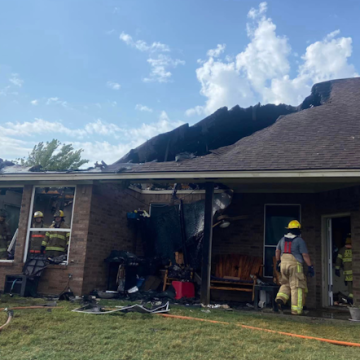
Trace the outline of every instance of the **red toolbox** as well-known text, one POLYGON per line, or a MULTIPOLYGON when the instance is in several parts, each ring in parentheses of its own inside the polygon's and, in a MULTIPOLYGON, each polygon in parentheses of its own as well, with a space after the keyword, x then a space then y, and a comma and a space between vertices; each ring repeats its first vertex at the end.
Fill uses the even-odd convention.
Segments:
POLYGON ((188 298, 192 298, 195 297, 195 291, 194 284, 190 282, 173 281, 172 284, 176 292, 176 296, 175 299, 180 299, 184 297, 188 298))

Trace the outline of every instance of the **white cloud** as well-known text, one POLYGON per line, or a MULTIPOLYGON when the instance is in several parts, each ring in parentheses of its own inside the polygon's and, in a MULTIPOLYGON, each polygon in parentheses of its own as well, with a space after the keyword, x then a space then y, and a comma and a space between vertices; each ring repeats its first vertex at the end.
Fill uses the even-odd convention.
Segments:
POLYGON ((112 29, 104 32, 108 35, 112 35, 115 31, 116 30, 112 29))
POLYGON ((267 3, 265 2, 261 2, 259 5, 259 9, 251 8, 249 12, 248 13, 248 17, 252 19, 254 19, 260 16, 265 14, 267 10, 267 3))
POLYGON ((40 137, 46 141, 46 135, 51 139, 55 136, 60 139, 64 136, 68 143, 73 143, 75 148, 83 148, 84 152, 83 157, 91 160, 91 163, 99 160, 103 160, 108 163, 114 162, 124 155, 131 149, 143 143, 153 137, 161 133, 167 132, 183 124, 182 121, 171 121, 164 110, 160 115, 158 121, 149 124, 144 123, 136 127, 122 127, 116 124, 104 122, 101 118, 86 124, 81 128, 69 128, 60 122, 52 122, 37 118, 31 122, 14 123, 8 122, 0 126, 0 153, 2 158, 12 159, 25 156, 30 152, 33 146, 37 143, 34 139, 40 137), (100 141, 101 137, 105 137, 109 140, 100 141), (110 139, 117 143, 111 144, 110 139))
POLYGON ((135 147, 143 143, 149 139, 159 134, 170 131, 182 125, 184 123, 181 121, 171 121, 165 111, 162 111, 157 122, 148 124, 143 123, 140 127, 136 128, 124 129, 123 131, 125 136, 130 139, 134 139, 131 146, 135 147))
POLYGON ((266 16, 267 5, 264 1, 257 9, 252 8, 248 14, 249 21, 246 28, 249 39, 249 43, 243 51, 237 54, 236 59, 226 56, 224 60, 220 58, 225 49, 225 45, 218 45, 216 49, 209 50, 207 60, 197 62, 201 65, 196 71, 197 78, 201 85, 200 93, 207 98, 204 106, 197 106, 186 111, 186 116, 210 114, 222 106, 232 107, 237 104, 241 106, 249 106, 259 102, 287 103, 293 105, 298 105, 310 92, 311 87, 314 83, 331 79, 358 76, 354 66, 347 62, 352 53, 352 38, 340 37, 340 30, 334 30, 323 39, 309 45, 297 66, 297 75, 292 78, 289 58, 297 54, 292 52, 287 38, 277 34, 274 22, 266 16))
POLYGON ((153 112, 153 109, 150 108, 144 105, 138 104, 135 107, 136 110, 143 112, 151 112, 149 113, 153 112))
POLYGON ((35 106, 38 105, 39 101, 36 99, 35 99, 30 102, 30 103, 35 106))
POLYGON ((175 60, 168 56, 163 54, 159 54, 156 58, 150 58, 147 60, 151 67, 151 71, 149 76, 143 79, 144 82, 154 82, 152 81, 163 83, 168 82, 173 74, 167 69, 170 67, 175 68, 179 65, 184 65, 186 62, 178 59, 175 60))
POLYGON ((170 49, 168 45, 158 42, 154 42, 151 44, 147 44, 145 41, 141 40, 134 41, 132 37, 128 34, 122 32, 119 37, 120 39, 128 45, 135 48, 140 51, 145 52, 145 51, 156 52, 156 51, 161 52, 170 52, 170 49))
POLYGON ((2 135, 6 136, 29 137, 36 135, 49 133, 50 134, 62 134, 73 137, 83 136, 87 134, 85 129, 72 129, 65 127, 62 123, 58 122, 50 122, 39 118, 35 118, 34 122, 17 122, 15 123, 11 122, 7 122, 0 126, 0 131, 2 135))
POLYGON ((60 105, 66 108, 67 106, 68 108, 68 104, 67 102, 62 100, 57 97, 50 97, 52 98, 48 98, 48 101, 47 99, 46 105, 51 105, 55 104, 56 105, 60 105))
POLYGON ((147 60, 151 67, 151 71, 148 77, 146 77, 142 80, 145 82, 155 82, 164 83, 169 81, 172 75, 168 68, 175 68, 179 65, 184 65, 185 61, 178 59, 173 59, 170 55, 166 55, 163 53, 170 53, 171 51, 168 45, 158 42, 153 42, 151 45, 142 40, 135 41, 129 34, 122 32, 119 38, 125 43, 129 46, 133 47, 142 52, 146 52, 149 54, 149 58, 147 60))
POLYGON ((326 39, 330 39, 334 38, 340 34, 340 30, 338 29, 330 33, 326 36, 326 39))
POLYGON ((111 81, 108 81, 107 84, 108 87, 114 90, 118 90, 122 87, 121 86, 119 83, 111 81))
POLYGON ((86 124, 85 126, 85 130, 87 134, 92 134, 109 135, 113 135, 117 132, 121 131, 121 127, 120 129, 117 125, 110 123, 111 124, 103 123, 101 119, 99 119, 95 122, 86 124))
POLYGON ((196 115, 200 115, 199 116, 203 114, 204 112, 204 107, 202 106, 197 106, 193 108, 191 108, 185 111, 185 115, 189 117, 196 115))
POLYGON ((212 57, 217 57, 221 55, 225 50, 226 46, 226 44, 218 44, 216 49, 211 49, 207 52, 207 56, 212 57))
POLYGON ((23 157, 30 153, 35 143, 28 142, 11 137, 0 135, 0 154, 2 159, 10 160, 14 160, 18 158, 23 157))
POLYGON ((13 73, 9 79, 10 82, 14 85, 18 87, 22 87, 22 86, 24 82, 19 76, 19 74, 13 73))

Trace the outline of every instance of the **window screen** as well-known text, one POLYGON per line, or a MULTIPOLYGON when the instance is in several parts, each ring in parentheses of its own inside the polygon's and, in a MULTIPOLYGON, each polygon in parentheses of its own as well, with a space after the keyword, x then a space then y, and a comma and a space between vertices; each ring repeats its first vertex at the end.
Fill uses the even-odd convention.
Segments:
POLYGON ((0 188, 0 260, 13 260, 15 253, 15 246, 21 206, 23 189, 21 188, 0 188))
POLYGON ((296 220, 300 221, 300 205, 265 205, 265 239, 264 243, 265 247, 264 252, 264 276, 273 276, 273 258, 275 255, 276 246, 281 238, 285 235, 286 229, 285 229, 291 220, 296 220))

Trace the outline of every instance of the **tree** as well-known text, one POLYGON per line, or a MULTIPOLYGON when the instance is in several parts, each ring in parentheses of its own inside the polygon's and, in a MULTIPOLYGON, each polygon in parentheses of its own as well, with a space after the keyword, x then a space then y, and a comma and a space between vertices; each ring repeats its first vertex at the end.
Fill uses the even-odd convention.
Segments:
POLYGON ((89 162, 89 160, 81 159, 81 154, 84 149, 74 150, 72 144, 62 144, 57 138, 45 143, 41 142, 35 145, 33 149, 27 158, 17 159, 21 166, 38 166, 40 165, 43 170, 53 171, 70 170, 74 170, 78 169, 83 165, 89 162))

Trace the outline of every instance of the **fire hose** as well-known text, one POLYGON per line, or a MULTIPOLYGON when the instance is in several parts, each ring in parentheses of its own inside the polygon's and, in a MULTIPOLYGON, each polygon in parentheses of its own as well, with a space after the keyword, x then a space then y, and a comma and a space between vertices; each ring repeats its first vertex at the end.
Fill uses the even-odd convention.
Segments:
POLYGON ((7 320, 4 325, 0 326, 0 332, 10 323, 14 316, 13 310, 32 309, 46 309, 61 308, 63 307, 49 306, 28 306, 26 307, 14 307, 11 309, 5 308, 1 308, 0 311, 6 311, 8 315, 8 316, 7 320))
MULTIPOLYGON (((270 333, 278 334, 297 338, 313 340, 324 342, 336 345, 348 346, 353 347, 360 347, 360 343, 355 343, 336 340, 331 339, 327 339, 309 336, 290 333, 274 330, 262 328, 255 327, 241 324, 234 324, 242 328, 253 330, 262 331, 270 333)), ((186 320, 200 321, 218 324, 229 325, 232 323, 212 320, 190 317, 174 315, 164 314, 157 314, 160 316, 168 318, 172 318, 186 320)))
POLYGON ((0 332, 10 323, 13 317, 13 311, 11 310, 7 310, 8 317, 6 323, 4 325, 0 326, 0 332))

